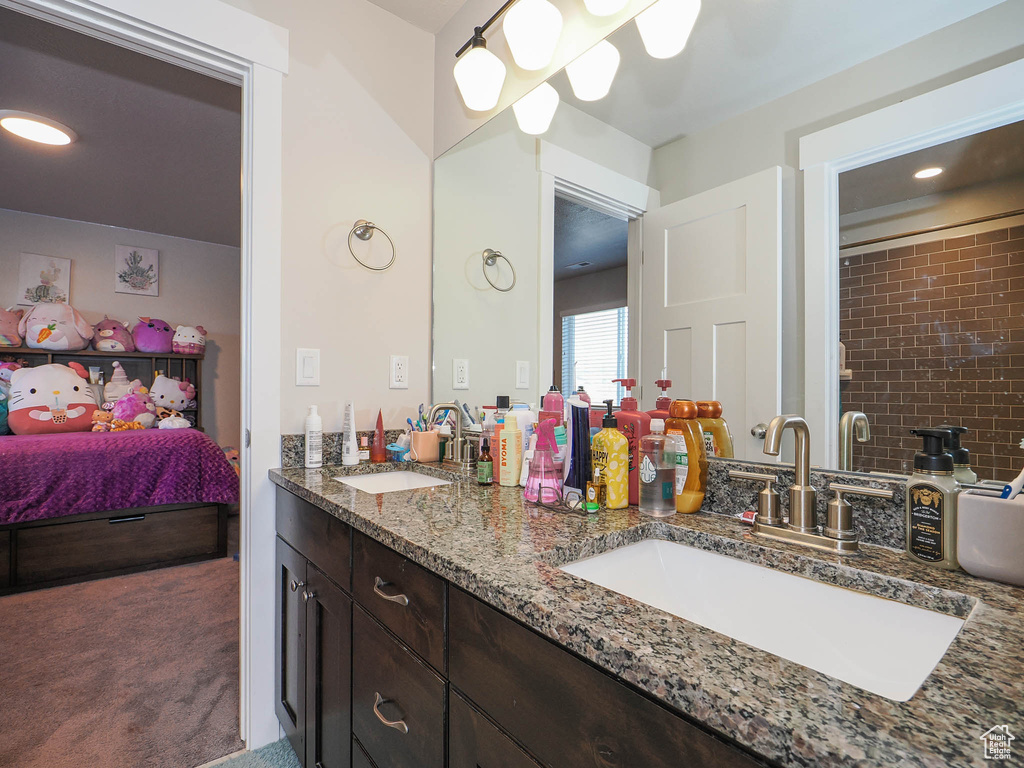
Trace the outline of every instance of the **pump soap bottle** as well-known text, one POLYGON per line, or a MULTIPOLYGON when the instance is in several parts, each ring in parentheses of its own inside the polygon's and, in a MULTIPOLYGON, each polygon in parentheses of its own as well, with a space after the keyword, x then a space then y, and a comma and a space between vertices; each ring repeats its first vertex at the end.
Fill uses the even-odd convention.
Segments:
POLYGON ((640 440, 651 432, 651 418, 647 413, 639 411, 637 399, 632 396, 632 388, 636 386, 636 379, 615 379, 612 383, 622 383, 627 390, 626 396, 622 398, 619 411, 615 415, 619 431, 623 433, 628 440, 629 448, 629 504, 634 505, 639 504, 640 490, 639 468, 640 464, 640 440))
POLYGON ((951 433, 944 443, 946 451, 952 455, 954 466, 954 478, 960 483, 974 484, 978 482, 978 476, 972 469, 970 465, 970 454, 968 449, 962 447, 960 441, 962 435, 968 432, 966 427, 943 424, 937 428, 947 430, 951 433))
POLYGON ((955 478, 953 457, 944 451, 944 441, 950 433, 947 428, 911 429, 910 433, 923 438, 923 450, 914 455, 914 472, 906 484, 906 547, 910 556, 921 562, 954 571, 959 568, 956 553, 957 500, 961 486, 955 478))
POLYGON ((610 509, 620 509, 628 506, 628 480, 629 450, 628 439, 617 429, 617 423, 613 410, 613 400, 604 400, 607 410, 603 418, 602 429, 593 437, 591 451, 595 476, 598 472, 606 486, 606 506, 610 509))
MULTIPOLYGON (((672 385, 672 381, 664 378, 655 381, 655 385, 660 388, 661 392, 660 396, 656 399, 656 409, 647 412, 652 419, 661 419, 665 421, 670 417, 669 410, 672 400, 667 394, 668 390, 672 385)), ((665 375, 663 370, 663 376, 665 375)))

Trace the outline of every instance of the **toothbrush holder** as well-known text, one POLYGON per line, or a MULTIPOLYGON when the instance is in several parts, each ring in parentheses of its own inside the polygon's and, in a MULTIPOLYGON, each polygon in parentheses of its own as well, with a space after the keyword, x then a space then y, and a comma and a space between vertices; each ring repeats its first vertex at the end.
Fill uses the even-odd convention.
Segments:
POLYGON ((439 444, 438 433, 434 431, 426 432, 411 432, 411 443, 408 458, 411 461, 422 463, 438 462, 439 458, 439 444))
POLYGON ((960 566, 971 575, 1024 587, 1024 516, 1024 493, 1012 499, 1003 499, 966 490, 958 496, 957 523, 957 556, 960 566))

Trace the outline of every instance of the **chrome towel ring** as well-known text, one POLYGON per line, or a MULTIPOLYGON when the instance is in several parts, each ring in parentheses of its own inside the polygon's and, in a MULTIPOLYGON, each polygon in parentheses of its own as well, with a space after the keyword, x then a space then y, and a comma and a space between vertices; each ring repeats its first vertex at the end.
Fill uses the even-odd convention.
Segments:
POLYGON ((363 219, 356 221, 348 236, 348 245, 350 252, 355 260, 363 267, 373 271, 384 271, 390 268, 395 262, 397 255, 396 248, 390 236, 382 229, 371 222, 363 219), (379 267, 366 264, 357 256, 352 246, 352 239, 353 235, 363 241, 368 241, 373 235, 374 231, 380 231, 388 241, 392 249, 392 256, 390 261, 386 265, 379 267))
POLYGON ((482 268, 484 276, 488 283, 496 290, 503 292, 508 292, 512 290, 516 283, 516 271, 510 260, 499 251, 487 248, 483 251, 482 256, 483 263, 482 268), (502 288, 496 285, 487 274, 486 268, 495 266, 499 258, 504 260, 508 265, 512 272, 512 282, 508 287, 502 288))

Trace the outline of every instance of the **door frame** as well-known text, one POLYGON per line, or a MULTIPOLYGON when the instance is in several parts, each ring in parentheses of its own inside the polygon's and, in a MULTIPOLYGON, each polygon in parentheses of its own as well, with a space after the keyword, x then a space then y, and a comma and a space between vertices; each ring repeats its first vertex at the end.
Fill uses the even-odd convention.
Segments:
POLYGON ((805 415, 811 431, 812 464, 830 467, 838 466, 838 425, 840 406, 838 371, 839 314, 837 297, 839 288, 839 173, 978 133, 1024 119, 1024 60, 1020 60, 802 137, 799 144, 799 165, 804 177, 804 353, 805 365, 804 388, 805 415))
POLYGON ((289 61, 287 30, 218 0, 11 0, 0 0, 1 6, 239 85, 242 89, 241 334, 241 432, 239 439, 242 475, 240 511, 240 730, 248 748, 253 749, 278 739, 281 730, 274 713, 274 488, 267 471, 281 465, 280 432, 281 377, 265 373, 280 370, 281 264, 282 88, 289 61))

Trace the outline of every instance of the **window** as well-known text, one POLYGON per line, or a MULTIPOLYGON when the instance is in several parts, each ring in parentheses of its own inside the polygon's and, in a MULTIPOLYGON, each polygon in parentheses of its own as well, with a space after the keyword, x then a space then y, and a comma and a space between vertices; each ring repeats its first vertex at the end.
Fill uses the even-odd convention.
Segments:
POLYGON ((582 385, 595 405, 611 398, 618 405, 624 391, 621 385, 612 383, 613 379, 626 377, 628 312, 626 307, 565 316, 562 321, 562 393, 568 396, 582 385))

